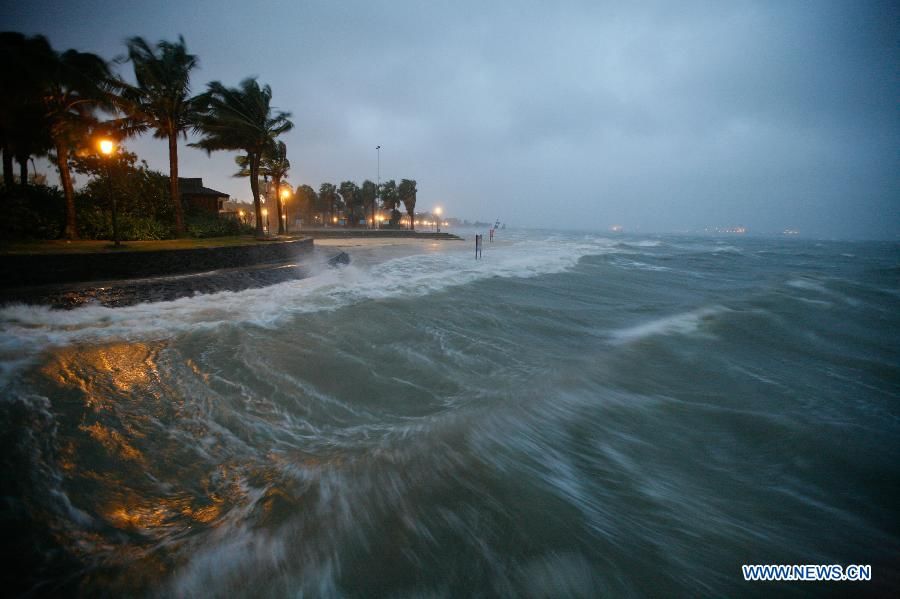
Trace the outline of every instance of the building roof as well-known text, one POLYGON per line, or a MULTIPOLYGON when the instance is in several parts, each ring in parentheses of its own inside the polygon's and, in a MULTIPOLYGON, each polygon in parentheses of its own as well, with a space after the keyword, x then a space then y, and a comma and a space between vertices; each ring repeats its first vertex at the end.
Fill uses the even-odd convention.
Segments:
POLYGON ((229 198, 229 194, 209 188, 203 186, 202 182, 202 178, 183 178, 179 177, 179 187, 181 195, 198 195, 229 198))

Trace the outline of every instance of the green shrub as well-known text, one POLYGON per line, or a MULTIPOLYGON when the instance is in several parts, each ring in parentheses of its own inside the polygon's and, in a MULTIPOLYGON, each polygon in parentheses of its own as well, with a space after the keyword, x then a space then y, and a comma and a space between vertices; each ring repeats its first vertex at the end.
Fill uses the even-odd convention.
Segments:
POLYGON ((0 189, 0 204, 5 210, 0 222, 0 236, 4 239, 54 239, 59 237, 63 228, 65 215, 65 206, 63 194, 58 188, 39 185, 22 186, 0 189))
POLYGON ((186 216, 186 226, 188 234, 192 237, 201 238, 229 236, 248 234, 252 234, 254 230, 251 226, 241 223, 235 219, 231 218, 221 218, 217 216, 204 214, 191 214, 186 216))

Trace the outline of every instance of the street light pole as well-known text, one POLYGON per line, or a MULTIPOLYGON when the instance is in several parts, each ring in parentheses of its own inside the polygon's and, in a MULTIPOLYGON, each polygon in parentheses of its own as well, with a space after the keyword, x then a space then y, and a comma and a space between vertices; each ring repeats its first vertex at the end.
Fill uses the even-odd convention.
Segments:
POLYGON ((107 188, 108 196, 112 206, 112 218, 114 247, 120 247, 120 243, 117 214, 117 203, 115 194, 113 193, 112 180, 111 181, 112 173, 111 165, 112 155, 115 148, 114 144, 111 140, 105 139, 100 141, 100 150, 102 154, 106 156, 105 164, 107 179, 107 188))
MULTIPOLYGON (((380 150, 381 146, 377 144, 376 148, 377 152, 377 185, 376 189, 377 193, 377 199, 376 203, 381 200, 380 174, 380 150)), ((375 221, 375 210, 373 207, 373 227, 377 228, 375 221)))
POLYGON ((281 215, 283 227, 282 228, 285 235, 288 231, 286 203, 291 194, 291 190, 287 187, 282 186, 282 187, 278 192, 280 199, 281 215))
POLYGON ((268 205, 272 205, 269 201, 271 198, 271 191, 268 184, 268 175, 264 173, 264 182, 263 191, 264 201, 267 206, 263 211, 265 219, 265 231, 266 235, 270 235, 270 229, 268 215, 268 205))

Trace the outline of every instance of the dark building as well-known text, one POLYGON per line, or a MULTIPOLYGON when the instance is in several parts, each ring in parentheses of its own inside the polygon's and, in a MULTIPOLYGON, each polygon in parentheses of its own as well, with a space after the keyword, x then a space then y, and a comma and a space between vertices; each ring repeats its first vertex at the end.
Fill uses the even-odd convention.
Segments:
POLYGON ((202 178, 179 178, 179 188, 182 201, 188 211, 198 212, 218 216, 229 197, 227 193, 220 192, 203 186, 202 178))

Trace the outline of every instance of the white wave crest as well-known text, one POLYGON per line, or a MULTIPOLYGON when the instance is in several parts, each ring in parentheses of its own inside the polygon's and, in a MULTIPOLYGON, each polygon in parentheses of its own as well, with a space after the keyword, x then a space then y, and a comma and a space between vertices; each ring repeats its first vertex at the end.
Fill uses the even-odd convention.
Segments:
POLYGON ((703 325, 719 314, 729 311, 726 307, 717 305, 703 308, 670 316, 652 320, 636 326, 614 331, 611 336, 615 344, 624 344, 639 341, 651 337, 661 335, 682 335, 701 334, 703 325))
POLYGON ((492 277, 525 278, 561 272, 573 268, 582 256, 612 251, 611 242, 599 238, 579 241, 513 239, 485 245, 483 260, 475 261, 470 242, 449 242, 428 248, 429 253, 406 256, 378 263, 323 270, 314 276, 261 288, 199 295, 164 302, 148 303, 116 308, 88 305, 67 311, 19 304, 0 306, 0 384, 21 367, 23 361, 48 347, 119 340, 157 340, 193 330, 242 323, 266 327, 276 327, 283 319, 296 314, 334 310, 369 300, 421 296, 492 277))

